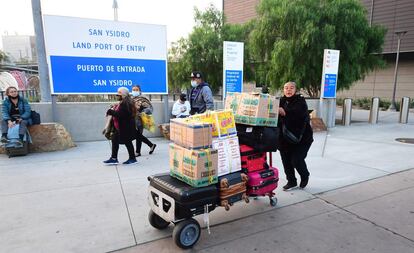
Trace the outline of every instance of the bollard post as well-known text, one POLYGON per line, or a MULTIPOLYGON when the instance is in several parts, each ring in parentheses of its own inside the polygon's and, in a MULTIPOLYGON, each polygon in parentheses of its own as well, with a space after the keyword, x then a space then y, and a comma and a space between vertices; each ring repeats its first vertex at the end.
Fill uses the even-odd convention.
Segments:
POLYGON ((350 98, 346 98, 343 103, 342 120, 342 124, 345 126, 349 126, 351 122, 352 106, 352 99, 350 98))
POLYGON ((373 97, 371 103, 370 113, 369 118, 369 123, 373 124, 377 124, 378 123, 379 107, 379 103, 380 99, 377 97, 373 97))
POLYGON ((400 110, 400 112, 399 123, 406 124, 408 123, 409 108, 410 102, 410 98, 408 97, 403 97, 401 101, 400 110))

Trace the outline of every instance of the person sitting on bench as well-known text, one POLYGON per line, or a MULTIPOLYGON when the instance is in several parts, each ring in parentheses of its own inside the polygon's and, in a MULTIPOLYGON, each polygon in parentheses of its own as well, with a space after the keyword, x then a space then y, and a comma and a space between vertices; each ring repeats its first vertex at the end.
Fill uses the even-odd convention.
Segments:
POLYGON ((2 109, 1 132, 2 132, 1 141, 3 143, 8 143, 9 141, 7 137, 8 130, 18 124, 19 124, 19 144, 23 145, 23 140, 24 136, 27 131, 27 126, 31 125, 31 110, 28 100, 18 95, 18 91, 16 87, 8 87, 5 93, 7 97, 3 100, 2 109))

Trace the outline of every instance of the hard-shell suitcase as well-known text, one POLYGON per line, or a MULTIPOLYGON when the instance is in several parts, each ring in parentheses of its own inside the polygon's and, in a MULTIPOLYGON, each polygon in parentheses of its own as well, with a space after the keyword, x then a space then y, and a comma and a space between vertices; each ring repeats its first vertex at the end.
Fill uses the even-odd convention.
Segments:
POLYGON ((233 173, 227 174, 219 177, 219 193, 220 201, 219 205, 224 206, 227 211, 229 210, 231 205, 236 202, 243 200, 248 204, 249 200, 246 194, 246 186, 248 179, 247 175, 243 173, 239 172, 235 172, 233 173))
POLYGON ((237 134, 239 139, 239 143, 253 147, 257 152, 273 152, 277 151, 278 147, 279 129, 275 127, 253 126, 241 124, 236 124, 237 134))
POLYGON ((266 153, 262 152, 258 152, 253 149, 252 147, 245 145, 240 145, 241 164, 242 172, 246 173, 265 169, 268 169, 269 167, 266 161, 266 153))
POLYGON ((269 167, 271 168, 259 171, 255 171, 248 174, 247 194, 250 196, 269 196, 270 200, 270 203, 272 206, 276 204, 274 199, 271 198, 276 194, 272 191, 277 188, 279 179, 278 169, 273 167, 269 167))
POLYGON ((213 211, 218 201, 218 189, 216 184, 198 188, 193 187, 185 183, 170 176, 169 173, 163 173, 150 176, 147 178, 150 182, 149 195, 149 201, 152 209, 158 209, 160 216, 167 220, 172 221, 189 218, 193 216, 205 213, 205 207, 208 206, 208 212, 213 211), (168 218, 160 213, 164 213, 169 216, 168 218))

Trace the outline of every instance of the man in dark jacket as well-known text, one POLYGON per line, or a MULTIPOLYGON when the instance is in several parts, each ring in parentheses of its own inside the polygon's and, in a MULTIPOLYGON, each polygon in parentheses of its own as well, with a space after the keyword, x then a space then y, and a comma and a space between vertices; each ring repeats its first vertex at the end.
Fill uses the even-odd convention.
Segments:
POLYGON ((279 127, 281 134, 280 133, 279 145, 280 153, 284 169, 288 183, 283 187, 284 191, 297 186, 297 181, 295 175, 295 168, 301 177, 300 187, 305 188, 308 183, 310 174, 305 161, 308 151, 313 141, 313 132, 310 123, 310 119, 306 102, 303 96, 299 94, 296 94, 296 84, 293 82, 289 82, 284 85, 284 96, 280 99, 279 112, 279 127))
POLYGON ((191 72, 191 84, 192 88, 189 95, 191 108, 190 114, 192 115, 196 114, 203 113, 207 110, 214 110, 214 102, 212 92, 208 84, 209 83, 204 82, 203 79, 202 73, 198 71, 191 72))
POLYGON ((8 129, 18 124, 19 126, 19 144, 23 146, 23 138, 27 131, 27 126, 31 124, 31 109, 27 99, 19 96, 17 88, 13 87, 8 87, 6 90, 6 97, 2 105, 2 109, 1 132, 2 132, 1 141, 2 143, 6 143, 9 141, 7 138, 8 129))

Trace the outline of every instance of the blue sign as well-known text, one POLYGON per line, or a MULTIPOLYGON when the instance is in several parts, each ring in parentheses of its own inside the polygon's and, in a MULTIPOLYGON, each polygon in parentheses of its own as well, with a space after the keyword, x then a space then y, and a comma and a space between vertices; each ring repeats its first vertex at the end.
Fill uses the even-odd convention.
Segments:
POLYGON ((131 90, 131 87, 136 84, 140 85, 143 92, 148 93, 168 93, 167 89, 166 70, 166 60, 150 60, 134 59, 112 58, 79 57, 67 56, 50 56, 51 70, 53 81, 53 93, 64 94, 91 94, 116 93, 119 87, 126 87, 131 90))
POLYGON ((238 70, 226 70, 225 73, 225 83, 226 87, 225 88, 226 92, 242 92, 242 71, 238 70))
POLYGON ((326 98, 334 98, 336 97, 337 79, 337 75, 335 74, 325 74, 324 82, 323 97, 326 98))

